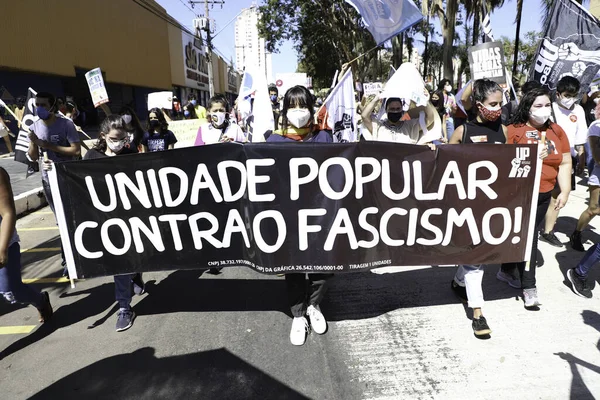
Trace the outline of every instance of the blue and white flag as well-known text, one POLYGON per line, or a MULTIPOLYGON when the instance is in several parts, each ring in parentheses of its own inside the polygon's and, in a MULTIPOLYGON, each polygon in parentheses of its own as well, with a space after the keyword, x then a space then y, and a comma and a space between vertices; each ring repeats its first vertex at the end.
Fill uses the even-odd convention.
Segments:
POLYGON ((412 0, 346 0, 346 2, 352 5, 361 15, 366 26, 373 36, 378 45, 380 45, 422 20, 423 16, 421 12, 413 2, 412 0))

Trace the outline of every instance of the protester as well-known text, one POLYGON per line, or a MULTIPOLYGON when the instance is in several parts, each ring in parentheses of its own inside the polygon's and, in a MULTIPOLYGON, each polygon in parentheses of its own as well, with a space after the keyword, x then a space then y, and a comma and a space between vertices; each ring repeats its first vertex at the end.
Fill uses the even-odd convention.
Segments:
MULTIPOLYGON (((508 125, 516 113, 518 106, 518 100, 514 99, 509 102, 502 107, 502 122, 504 125, 508 125)), ((521 93, 521 97, 533 89, 543 87, 540 83, 536 81, 528 81, 521 87, 517 90, 521 93)))
POLYGON ((122 107, 119 113, 123 120, 125 124, 125 129, 128 134, 128 141, 126 145, 130 149, 135 152, 142 152, 142 147, 141 142, 144 138, 145 132, 139 119, 136 113, 132 107, 126 105, 122 107))
POLYGON ((23 96, 19 96, 16 100, 16 106, 14 112, 16 116, 17 120, 17 125, 18 129, 21 129, 21 123, 25 113, 25 99, 23 96))
POLYGON ((180 120, 182 119, 184 114, 182 106, 177 96, 173 96, 172 99, 172 103, 171 118, 174 120, 180 120))
POLYGON ((438 86, 438 90, 443 93, 443 103, 445 111, 446 129, 446 134, 445 138, 449 141, 455 129, 453 117, 456 111, 457 107, 456 101, 452 93, 452 85, 450 79, 442 79, 438 86))
POLYGON ((367 105, 361 114, 364 128, 363 135, 365 130, 371 133, 372 140, 394 142, 412 144, 416 144, 426 132, 423 132, 419 121, 419 113, 425 110, 427 129, 433 126, 437 112, 433 105, 429 104, 424 107, 416 107, 406 112, 411 120, 403 120, 405 103, 401 98, 387 98, 384 103, 387 119, 380 121, 373 121, 372 113, 381 99, 380 95, 376 95, 372 101, 367 105))
MULTIPOLYGON (((555 123, 559 125, 567 135, 571 148, 572 163, 574 171, 571 174, 571 190, 575 190, 575 174, 581 174, 585 166, 585 155, 584 146, 587 139, 587 126, 584 109, 577 104, 580 87, 579 81, 576 78, 568 76, 561 78, 557 85, 556 101, 552 107, 555 123)), ((544 241, 556 247, 562 247, 563 243, 557 238, 553 231, 556 222, 560 211, 555 206, 557 197, 561 191, 558 187, 553 190, 551 200, 546 217, 544 230, 540 235, 540 240, 544 241)))
POLYGON ((168 124, 162 111, 158 108, 154 108, 149 111, 148 118, 148 128, 141 142, 143 148, 142 152, 150 152, 163 151, 169 149, 173 149, 177 139, 172 131, 168 130, 168 124))
POLYGON ((184 119, 188 120, 189 119, 198 119, 195 108, 192 103, 188 103, 183 107, 183 111, 184 119))
MULTIPOLYGON (((100 134, 97 142, 93 149, 86 153, 84 160, 95 159, 136 153, 135 146, 128 147, 129 140, 129 136, 126 123, 121 115, 109 115, 102 123, 100 127, 100 134)), ((119 332, 129 329, 133 324, 135 317, 135 313, 131 308, 131 302, 133 293, 140 295, 145 292, 145 285, 141 274, 128 274, 114 276, 115 288, 115 296, 120 308, 117 316, 116 331, 119 332)))
POLYGON ((583 211, 578 220, 576 228, 570 237, 570 244, 573 249, 579 251, 585 251, 582 241, 582 232, 596 215, 600 215, 600 126, 600 103, 595 110, 597 120, 593 122, 588 131, 588 141, 591 153, 595 161, 595 165, 589 177, 588 184, 590 195, 587 209, 583 211))
POLYGON ((196 95, 192 94, 188 96, 188 102, 192 103, 192 104, 195 108, 196 114, 199 119, 204 119, 204 121, 207 117, 207 110, 201 105, 199 103, 197 99, 196 95))
POLYGON ((431 103, 435 108, 442 124, 443 139, 448 137, 447 133, 446 118, 446 110, 444 106, 443 95, 443 91, 439 90, 434 92, 430 95, 430 99, 431 103))
POLYGON ((596 243, 590 248, 575 268, 567 270, 567 278, 570 282, 574 293, 582 297, 589 298, 593 297, 591 286, 588 282, 588 274, 592 267, 600 261, 600 243, 596 243))
MULTIPOLYGON (((310 321, 310 325, 316 334, 324 334, 327 329, 327 323, 319 307, 328 287, 328 281, 334 274, 319 274, 315 273, 303 274, 290 273, 285 275, 289 304, 293 318, 290 334, 290 340, 293 345, 303 345, 310 330, 306 315, 310 321)), ((266 139, 268 143, 295 143, 300 142, 323 143, 333 143, 332 134, 323 130, 317 131, 314 122, 314 109, 313 98, 308 89, 303 86, 294 86, 287 91, 283 101, 281 130, 276 131, 266 139)))
POLYGON ((0 293, 8 303, 12 304, 17 303, 26 304, 30 304, 36 307, 39 313, 39 322, 45 323, 53 316, 53 311, 47 291, 41 292, 29 285, 23 284, 21 276, 21 254, 19 240, 20 240, 16 230, 16 223, 17 219, 12 189, 10 182, 10 177, 4 168, 0 168, 0 293))
MULTIPOLYGON (((552 105, 549 94, 544 88, 537 88, 532 90, 523 96, 511 125, 508 128, 508 144, 522 144, 547 143, 547 156, 543 161, 534 228, 537 230, 545 216, 551 200, 553 190, 557 183, 560 190, 554 207, 557 211, 564 207, 567 202, 571 189, 570 183, 571 165, 570 145, 567 135, 561 127, 550 120, 552 113, 552 105)), ((528 266, 524 262, 503 264, 497 275, 498 279, 516 288, 522 288, 525 307, 529 309, 541 305, 538 296, 535 277, 537 262, 537 252, 538 238, 534 233, 530 260, 528 266)), ((513 161, 513 168, 519 168, 520 160, 516 157, 513 161)))
MULTIPOLYGON (((498 84, 486 79, 474 81, 473 95, 477 110, 477 118, 457 128, 450 138, 449 144, 468 144, 477 143, 500 144, 506 143, 507 130, 500 119, 502 100, 502 89, 498 84)), ((484 265, 459 265, 451 285, 455 293, 463 300, 468 302, 468 306, 473 309, 473 318, 472 327, 476 336, 486 336, 492 332, 481 310, 484 303, 484 299, 482 287, 482 281, 484 273, 484 265)))
POLYGON ((270 97, 273 114, 274 120, 274 129, 277 130, 279 121, 280 111, 281 105, 278 99, 278 95, 279 95, 278 89, 276 85, 269 85, 268 90, 269 88, 269 95, 270 97))
POLYGON ((246 141, 246 136, 240 127, 236 124, 231 123, 229 119, 229 104, 225 96, 219 94, 212 97, 209 101, 208 117, 210 122, 200 126, 195 141, 196 146, 235 141, 242 143, 246 141))
MULTIPOLYGON (((39 92, 36 96, 36 113, 39 119, 30 126, 28 157, 32 162, 37 162, 40 158, 40 152, 46 154, 48 159, 54 162, 69 161, 80 157, 81 153, 81 147, 79 135, 72 121, 66 118, 59 118, 57 115, 57 103, 56 98, 52 94, 44 92, 39 92)), ((54 204, 48 178, 47 171, 42 167, 42 181, 43 189, 47 202, 51 208, 55 214, 54 204)), ((61 251, 63 271, 63 275, 67 276, 66 263, 61 243, 61 251)))

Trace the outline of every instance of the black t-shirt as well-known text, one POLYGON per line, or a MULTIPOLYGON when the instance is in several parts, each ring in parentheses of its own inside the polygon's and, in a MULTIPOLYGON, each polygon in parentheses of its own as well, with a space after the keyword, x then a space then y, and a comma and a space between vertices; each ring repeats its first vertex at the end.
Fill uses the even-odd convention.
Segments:
POLYGON ((476 120, 477 119, 470 121, 463 125, 463 132, 462 143, 464 144, 479 143, 506 144, 506 138, 502 126, 502 122, 500 118, 493 122, 481 123, 476 120))
MULTIPOLYGON (((83 156, 83 160, 87 160, 104 158, 109 157, 104 153, 100 151, 95 148, 93 148, 86 152, 86 153, 84 157, 83 156)), ((136 154, 138 152, 131 149, 126 147, 121 150, 121 151, 118 155, 136 154)))

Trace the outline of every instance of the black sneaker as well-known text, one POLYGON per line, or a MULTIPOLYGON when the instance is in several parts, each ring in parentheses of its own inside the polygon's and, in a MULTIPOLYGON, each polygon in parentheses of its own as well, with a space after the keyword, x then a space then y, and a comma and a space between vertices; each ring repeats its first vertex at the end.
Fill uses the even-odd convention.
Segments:
POLYGON ((466 288, 457 284, 455 280, 453 279, 451 283, 451 287, 454 292, 461 301, 466 302, 464 303, 468 302, 468 296, 467 298, 466 288))
POLYGON ((582 243, 581 232, 579 231, 574 231, 570 237, 570 244, 573 249, 577 251, 584 252, 585 250, 582 243))
POLYGON ((583 279, 576 273, 575 269, 569 269, 567 272, 567 279, 571 282, 574 293, 582 297, 589 298, 593 297, 592 291, 588 288, 587 283, 587 279, 583 279))
POLYGON ((555 236, 554 232, 549 232, 551 233, 540 233, 539 238, 540 240, 548 243, 556 247, 563 247, 563 243, 555 236))
POLYGON ((135 317, 135 313, 130 309, 120 309, 118 313, 118 319, 116 325, 116 331, 119 332, 124 331, 130 328, 133 324, 135 317))
POLYGON ((136 273, 132 279, 134 293, 137 295, 141 295, 145 293, 145 283, 142 278, 142 274, 138 273, 137 275, 136 273))
POLYGON ((48 321, 52 316, 53 314, 53 309, 50 302, 48 292, 44 291, 43 293, 42 291, 43 301, 42 305, 39 309, 38 307, 39 317, 39 321, 40 323, 44 323, 48 321))
POLYGON ((481 316, 477 319, 473 318, 472 327, 475 335, 478 336, 483 336, 491 334, 491 329, 490 329, 484 316, 481 316))

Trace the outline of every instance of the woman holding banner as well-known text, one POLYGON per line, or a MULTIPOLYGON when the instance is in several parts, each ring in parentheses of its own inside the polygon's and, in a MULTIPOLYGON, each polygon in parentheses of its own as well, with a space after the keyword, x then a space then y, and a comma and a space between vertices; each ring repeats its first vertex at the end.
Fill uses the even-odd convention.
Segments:
MULTIPOLYGON (((449 144, 472 144, 476 143, 499 144, 507 143, 507 129, 502 124, 500 118, 502 111, 502 89, 498 84, 486 79, 476 80, 473 86, 473 93, 477 111, 476 118, 457 128, 450 137, 449 144)), ((484 300, 482 285, 484 270, 484 265, 459 265, 451 286, 458 297, 467 302, 469 307, 473 309, 473 318, 472 327, 476 336, 486 336, 492 333, 481 310, 484 300)))
MULTIPOLYGON (((535 278, 537 259, 537 247, 538 241, 537 228, 544 219, 549 206, 552 192, 558 180, 560 192, 556 200, 555 210, 563 208, 567 202, 571 189, 571 171, 572 165, 570 145, 567 135, 561 127, 550 120, 552 113, 552 104, 548 91, 543 88, 536 88, 524 95, 511 124, 508 128, 508 144, 533 144, 540 143, 547 151, 540 153, 543 161, 537 206, 535 217, 535 231, 530 259, 528 263, 524 262, 503 264, 497 275, 498 279, 516 288, 522 288, 525 308, 535 310, 541 304, 538 297, 535 278), (516 270, 519 274, 519 278, 516 277, 516 270)), ((521 158, 512 159, 513 169, 521 169, 521 158)))
MULTIPOLYGON (((310 330, 306 315, 310 321, 310 325, 316 334, 324 334, 327 329, 327 323, 318 306, 326 293, 328 281, 334 274, 327 274, 311 273, 307 274, 287 273, 285 277, 290 308, 293 318, 290 336, 290 340, 293 345, 303 345, 310 330)), ((314 103, 313 96, 305 86, 294 86, 287 91, 284 97, 281 115, 281 130, 277 130, 267 138, 267 143, 294 143, 301 142, 324 143, 333 143, 332 133, 322 130, 314 130, 318 127, 314 122, 314 103)))

